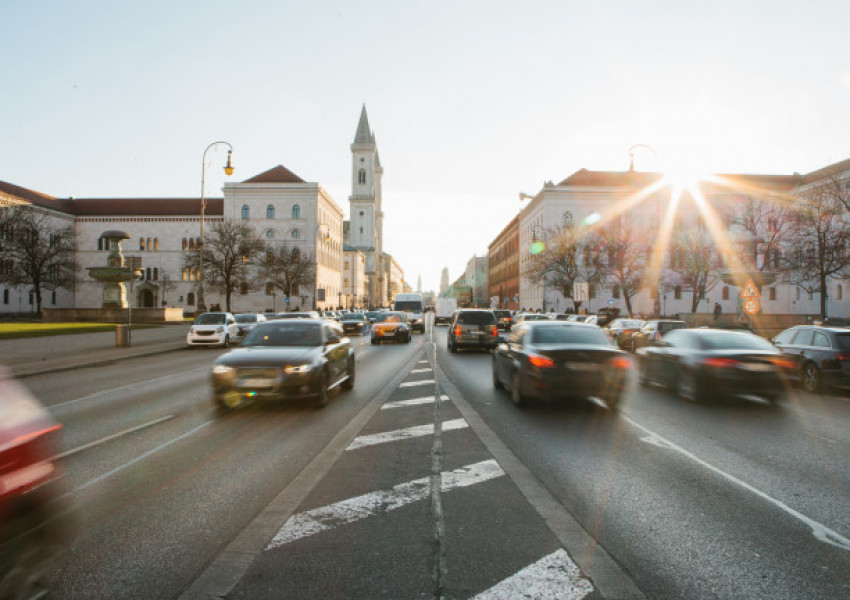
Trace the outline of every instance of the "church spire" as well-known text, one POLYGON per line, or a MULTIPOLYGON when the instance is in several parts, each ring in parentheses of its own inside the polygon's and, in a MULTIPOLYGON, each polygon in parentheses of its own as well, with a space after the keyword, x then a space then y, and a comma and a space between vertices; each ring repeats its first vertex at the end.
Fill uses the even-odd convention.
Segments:
POLYGON ((355 136, 354 143, 370 143, 374 142, 374 137, 369 126, 365 105, 364 102, 362 109, 360 118, 355 136))

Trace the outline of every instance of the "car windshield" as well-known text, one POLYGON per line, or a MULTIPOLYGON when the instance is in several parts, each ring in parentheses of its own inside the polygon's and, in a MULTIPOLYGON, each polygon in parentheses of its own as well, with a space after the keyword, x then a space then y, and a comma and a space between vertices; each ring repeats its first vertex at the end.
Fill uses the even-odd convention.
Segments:
POLYGON ((322 345, 321 324, 313 322, 300 322, 293 320, 284 322, 274 321, 261 324, 251 330, 242 343, 242 347, 263 346, 306 346, 310 347, 322 345))
POLYGON ((774 350, 774 346, 764 339, 752 334, 723 331, 712 331, 701 334, 699 338, 705 348, 713 350, 729 349, 730 350, 774 350))
POLYGON ((342 316, 341 321, 350 322, 354 321, 361 322, 365 321, 366 317, 361 314, 348 314, 342 316))
POLYGON ((471 325, 486 325, 495 323, 495 317, 492 312, 484 311, 466 311, 459 313, 457 322, 460 324, 471 325))
POLYGON ((601 329, 582 326, 573 326, 566 324, 561 325, 541 326, 533 327, 531 333, 531 342, 534 344, 567 344, 590 345, 601 345, 608 346, 610 342, 601 329))
POLYGON ((395 323, 404 322, 404 318, 403 315, 396 313, 380 313, 377 318, 377 322, 388 323, 395 323))
POLYGON ((244 323, 256 323, 258 320, 258 315, 254 314, 238 314, 233 316, 238 323, 246 324, 244 323))
POLYGON ((193 324, 198 325, 214 325, 225 324, 226 320, 226 315, 222 313, 206 313, 198 316, 193 324))

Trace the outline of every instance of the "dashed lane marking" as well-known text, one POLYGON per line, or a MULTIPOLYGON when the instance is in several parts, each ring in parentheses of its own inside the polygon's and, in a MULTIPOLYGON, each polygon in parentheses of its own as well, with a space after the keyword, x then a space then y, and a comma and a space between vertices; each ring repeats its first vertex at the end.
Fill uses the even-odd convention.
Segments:
MULTIPOLYGON (((431 396, 421 397, 405 400, 389 402, 386 403, 381 406, 381 410, 405 407, 418 405, 431 404, 435 402, 435 398, 432 394, 431 396)), ((448 395, 441 395, 440 400, 445 401, 449 400, 448 395)))
POLYGON ((427 379, 429 380, 424 380, 408 382, 404 382, 399 385, 400 388, 413 387, 431 384, 435 384, 435 379, 427 379))
POLYGON ((413 374, 429 372, 430 372, 434 371, 430 367, 428 368, 424 368, 414 369, 409 373, 413 374))
POLYGON ((591 593, 594 589, 590 581, 582 576, 578 568, 563 549, 559 549, 497 584, 493 587, 473 597, 473 600, 500 600, 506 598, 532 598, 542 600, 579 600, 591 593))
MULTIPOLYGON (((433 435, 435 429, 433 424, 415 426, 397 430, 362 436, 355 438, 347 448, 347 450, 353 450, 364 447, 418 437, 433 435)), ((454 430, 467 428, 468 424, 464 419, 460 418, 443 422, 441 426, 442 431, 454 430)))
MULTIPOLYGON (((397 509, 412 503, 429 497, 431 476, 399 484, 390 489, 370 493, 293 515, 267 545, 266 550, 270 550, 286 544, 333 528, 397 509)), ((448 472, 443 472, 441 490, 447 492, 456 488, 466 487, 502 476, 504 472, 494 459, 468 465, 448 472)))

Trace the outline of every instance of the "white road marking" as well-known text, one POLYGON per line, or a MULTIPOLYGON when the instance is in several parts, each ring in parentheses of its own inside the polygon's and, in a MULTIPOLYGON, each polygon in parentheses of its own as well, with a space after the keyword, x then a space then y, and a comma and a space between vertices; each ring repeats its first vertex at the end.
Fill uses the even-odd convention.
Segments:
POLYGON ((107 472, 84 484, 79 486, 69 493, 78 492, 83 490, 111 476, 136 463, 195 433, 204 427, 214 422, 212 420, 203 423, 189 431, 147 452, 118 467, 107 472))
MULTIPOLYGON (((430 404, 435 402, 435 396, 429 396, 421 397, 405 400, 389 402, 386 403, 381 406, 381 410, 397 408, 417 405, 430 404)), ((447 395, 441 395, 441 401, 446 401, 449 399, 447 395)))
POLYGON ((416 363, 418 364, 429 364, 431 363, 427 360, 421 360, 416 363))
POLYGON ((63 407, 87 400, 94 399, 101 396, 105 396, 113 393, 132 389, 138 387, 146 387, 152 384, 164 381, 175 377, 184 376, 191 373, 205 371, 209 371, 209 365, 199 368, 163 376, 126 385, 98 392, 78 398, 47 406, 50 410, 63 407))
POLYGON ((99 439, 76 448, 61 453, 48 460, 52 461, 67 457, 96 446, 126 435, 152 426, 170 419, 175 418, 176 415, 167 415, 147 423, 130 428, 124 430, 99 439))
POLYGON ((559 549, 474 597, 473 600, 500 600, 506 598, 530 598, 542 600, 580 600, 594 590, 592 583, 582 575, 578 568, 563 549, 559 549))
MULTIPOLYGON (((396 485, 390 489, 370 493, 293 515, 267 545, 266 550, 273 549, 297 540, 378 514, 385 513, 429 497, 431 476, 396 485)), ((443 472, 441 489, 444 493, 455 488, 466 487, 502 476, 504 473, 494 459, 465 466, 450 472, 443 472)))
MULTIPOLYGON (((415 426, 403 429, 362 436, 355 438, 347 448, 347 450, 353 450, 374 445, 413 438, 431 435, 434 433, 434 424, 415 426)), ((442 431, 461 429, 469 427, 467 423, 464 419, 461 418, 443 422, 441 426, 442 431)))
POLYGON ((414 374, 428 372, 432 372, 432 370, 429 366, 429 368, 424 368, 414 369, 409 372, 412 374, 414 374))
POLYGON ((404 382, 399 385, 400 388, 420 386, 423 385, 434 384, 436 380, 432 379, 424 380, 408 382, 404 382))
POLYGON ((772 497, 749 484, 725 472, 658 434, 627 417, 622 417, 634 426, 648 434, 648 436, 640 439, 644 442, 675 451, 685 456, 700 465, 765 500, 810 527, 815 538, 823 542, 841 549, 850 551, 850 540, 822 524, 802 514, 781 501, 772 497))

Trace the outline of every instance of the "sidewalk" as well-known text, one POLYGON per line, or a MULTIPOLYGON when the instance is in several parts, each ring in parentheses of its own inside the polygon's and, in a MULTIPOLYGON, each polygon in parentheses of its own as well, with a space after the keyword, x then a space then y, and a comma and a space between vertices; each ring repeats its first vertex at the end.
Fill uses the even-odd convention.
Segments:
POLYGON ((159 327, 133 330, 131 334, 131 347, 116 347, 116 334, 114 330, 101 332, 26 338, 7 340, 0 340, 0 365, 7 367, 15 377, 21 378, 107 363, 187 348, 185 340, 190 323, 166 324, 159 327))

